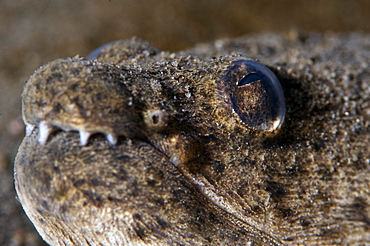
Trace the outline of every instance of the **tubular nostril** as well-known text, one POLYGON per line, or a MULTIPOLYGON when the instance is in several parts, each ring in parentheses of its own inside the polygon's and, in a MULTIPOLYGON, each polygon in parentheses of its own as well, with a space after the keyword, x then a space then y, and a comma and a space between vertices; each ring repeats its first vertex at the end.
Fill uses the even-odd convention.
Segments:
POLYGON ((159 116, 157 115, 153 115, 152 118, 152 122, 154 125, 158 125, 160 123, 159 116))
POLYGON ((167 121, 168 121, 166 112, 163 111, 158 109, 152 109, 145 112, 144 113, 144 119, 146 126, 150 129, 157 130, 161 129, 167 125, 167 121))

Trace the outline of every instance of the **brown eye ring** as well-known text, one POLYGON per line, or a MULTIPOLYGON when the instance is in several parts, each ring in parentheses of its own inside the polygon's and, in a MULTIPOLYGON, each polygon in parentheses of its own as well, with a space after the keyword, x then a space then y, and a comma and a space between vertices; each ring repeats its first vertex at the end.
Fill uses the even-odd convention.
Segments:
POLYGON ((285 117, 286 109, 285 99, 281 85, 278 79, 272 71, 265 66, 252 60, 245 59, 241 59, 231 63, 231 64, 222 80, 222 84, 226 87, 225 91, 229 94, 232 107, 244 123, 258 131, 273 131, 279 128, 283 122, 285 117))

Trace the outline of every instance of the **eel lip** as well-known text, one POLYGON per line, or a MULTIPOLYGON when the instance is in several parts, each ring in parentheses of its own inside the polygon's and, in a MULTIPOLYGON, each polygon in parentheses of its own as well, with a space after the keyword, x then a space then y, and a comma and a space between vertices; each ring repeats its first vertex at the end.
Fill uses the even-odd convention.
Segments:
MULTIPOLYGON (((59 129, 61 129, 55 126, 54 126, 46 121, 41 121, 38 126, 39 130, 39 136, 38 140, 41 145, 45 145, 50 135, 50 134, 59 129)), ((80 144, 81 146, 85 146, 88 142, 89 139, 92 134, 99 133, 97 132, 89 132, 84 130, 78 129, 63 129, 61 130, 68 131, 78 131, 80 136, 80 144)), ((116 134, 112 133, 107 133, 103 132, 103 133, 110 144, 115 145, 116 145, 118 140, 118 136, 116 134)), ((35 125, 29 124, 27 122, 26 127, 26 135, 28 136, 31 134, 35 127, 35 125)))

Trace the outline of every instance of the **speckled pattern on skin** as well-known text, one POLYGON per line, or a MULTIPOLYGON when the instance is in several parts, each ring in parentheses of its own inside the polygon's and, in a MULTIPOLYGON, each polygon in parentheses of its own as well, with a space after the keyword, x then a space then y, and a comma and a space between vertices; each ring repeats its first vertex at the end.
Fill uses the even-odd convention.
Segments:
POLYGON ((370 195, 370 99, 370 51, 367 44, 354 36, 306 35, 276 36, 272 39, 264 35, 251 38, 218 41, 214 44, 200 45, 191 50, 175 54, 162 52, 137 39, 119 42, 103 51, 95 61, 76 58, 60 59, 43 66, 31 76, 23 91, 23 115, 25 122, 36 126, 24 140, 19 150, 15 166, 16 189, 23 207, 43 238, 52 245, 123 245, 362 245, 370 241, 369 199, 370 195), (287 109, 286 120, 279 130, 271 132, 258 132, 244 124, 230 105, 226 91, 220 87, 222 79, 231 62, 241 56, 252 57, 271 68, 279 79, 285 94, 287 109), (53 132, 40 145, 38 124, 43 121, 53 132), (83 147, 79 132, 66 132, 59 129, 99 133, 91 135, 83 147))

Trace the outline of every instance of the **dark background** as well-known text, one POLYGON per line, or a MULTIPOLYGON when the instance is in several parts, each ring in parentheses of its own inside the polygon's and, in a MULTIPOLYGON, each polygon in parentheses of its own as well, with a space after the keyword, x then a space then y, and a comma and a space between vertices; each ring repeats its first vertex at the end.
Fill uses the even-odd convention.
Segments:
POLYGON ((370 0, 349 0, 345 1, 331 0, 269 0, 248 1, 236 0, 125 0, 84 0, 48 0, 27 1, 23 0, 0 0, 0 188, 0 245, 41 245, 42 241, 34 230, 17 201, 13 183, 13 163, 16 152, 24 133, 23 124, 20 117, 21 111, 20 96, 23 84, 36 68, 45 63, 57 58, 73 56, 77 54, 84 56, 97 47, 110 41, 138 36, 149 41, 162 50, 176 51, 185 49, 197 43, 213 41, 219 38, 233 37, 264 32, 289 33, 296 31, 335 32, 353 32, 370 33, 370 0))

